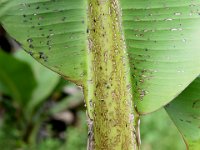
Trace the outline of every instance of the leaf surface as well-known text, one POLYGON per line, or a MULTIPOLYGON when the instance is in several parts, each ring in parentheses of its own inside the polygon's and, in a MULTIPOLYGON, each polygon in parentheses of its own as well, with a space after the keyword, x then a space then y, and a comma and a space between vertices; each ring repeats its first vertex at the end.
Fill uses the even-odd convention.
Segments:
MULTIPOLYGON (((145 114, 154 111, 167 104, 186 88, 200 73, 200 47, 199 42, 200 26, 199 28, 200 19, 199 12, 200 4, 200 0, 196 0, 192 1, 188 0, 162 0, 164 1, 156 0, 120 0, 122 11, 122 24, 126 41, 132 79, 133 98, 136 103, 139 114, 145 114)), ((87 85, 88 71, 88 64, 92 63, 88 58, 88 45, 93 44, 86 40, 88 32, 94 32, 93 29, 87 29, 87 8, 89 5, 86 1, 80 0, 28 0, 14 0, 7 2, 7 8, 9 5, 9 10, 5 9, 4 13, 0 15, 2 24, 10 34, 14 38, 21 43, 24 49, 40 62, 52 70, 60 74, 66 78, 80 85, 87 85)), ((1 8, 5 4, 0 1, 1 8)))
MULTIPOLYGON (((81 0, 65 1, 67 0, 28 0, 30 1, 22 0, 13 0, 8 4, 12 6, 5 14, 1 19, 4 26, 13 38, 14 37, 22 45, 25 50, 37 60, 44 65, 65 77, 66 79, 71 80, 79 84, 83 84, 83 79, 86 75, 86 41, 86 2, 81 0)), ((4 3, 0 1, 1 8, 4 3)))
POLYGON ((129 57, 130 65, 132 76, 134 99, 137 105, 138 111, 142 114, 154 111, 170 102, 173 99, 200 74, 200 37, 199 39, 200 31, 200 17, 199 13, 200 5, 200 0, 196 0, 192 1, 188 0, 150 0, 121 0, 121 4, 123 12, 123 24, 129 57))
POLYGON ((165 108, 171 118, 181 133, 189 150, 199 150, 200 148, 200 77, 198 77, 195 81, 190 84, 177 98, 170 103, 165 108))

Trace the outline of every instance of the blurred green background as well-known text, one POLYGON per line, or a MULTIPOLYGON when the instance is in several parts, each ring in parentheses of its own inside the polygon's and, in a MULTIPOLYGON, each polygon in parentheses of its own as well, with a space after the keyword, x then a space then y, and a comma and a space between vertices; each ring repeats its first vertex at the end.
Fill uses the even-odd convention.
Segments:
MULTIPOLYGON (((87 146, 87 120, 85 111, 84 100, 81 88, 63 79, 59 76, 38 63, 22 50, 17 50, 21 48, 15 41, 8 37, 2 27, 0 27, 0 149, 3 150, 85 150, 87 146)), ((183 141, 178 131, 171 121, 164 110, 163 109, 145 116, 141 116, 141 130, 142 150, 182 150, 186 149, 183 141)))

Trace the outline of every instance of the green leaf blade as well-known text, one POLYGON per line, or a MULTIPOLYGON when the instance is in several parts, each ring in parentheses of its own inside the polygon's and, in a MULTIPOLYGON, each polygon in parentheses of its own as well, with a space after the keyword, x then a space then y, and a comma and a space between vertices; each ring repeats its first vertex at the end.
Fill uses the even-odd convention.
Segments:
POLYGON ((199 36, 200 32, 199 24, 200 20, 199 12, 197 10, 199 7, 200 1, 195 1, 193 2, 185 0, 180 1, 170 0, 159 1, 157 0, 150 1, 130 0, 121 0, 121 2, 123 13, 123 25, 129 55, 129 59, 132 75, 134 99, 137 105, 137 108, 140 114, 145 114, 156 110, 162 107, 171 101, 193 81, 200 73, 200 48, 199 44, 200 40, 199 36))
POLYGON ((188 149, 192 150, 196 150, 200 149, 200 77, 198 77, 195 81, 190 84, 177 98, 170 103, 165 108, 167 112, 181 133, 187 145, 188 149))
POLYGON ((9 32, 11 36, 18 40, 25 50, 41 63, 49 68, 54 71, 60 74, 66 78, 79 84, 82 84, 85 78, 87 69, 86 60, 86 49, 87 43, 86 28, 86 2, 81 0, 68 1, 64 0, 56 1, 58 0, 52 1, 47 0, 45 1, 32 0, 28 1, 16 0, 18 1, 12 1, 12 7, 1 20, 3 25, 9 32))
MULTIPOLYGON (((199 38, 200 30, 199 25, 200 21, 199 8, 200 0, 191 1, 185 0, 180 1, 172 0, 166 0, 162 1, 154 0, 150 2, 147 0, 142 1, 138 0, 120 0, 123 14, 122 15, 123 20, 122 24, 124 31, 129 58, 130 67, 132 78, 132 87, 137 108, 140 114, 144 114, 152 112, 162 107, 168 103, 186 88, 200 73, 200 53, 199 38)), ((87 13, 87 2, 79 0, 70 1, 66 0, 55 1, 46 0, 42 1, 38 0, 31 0, 28 2, 24 0, 15 0, 17 1, 6 2, 7 6, 6 13, 1 17, 1 21, 9 33, 20 42, 25 50, 41 63, 66 78, 80 85, 87 85, 88 71, 88 67, 91 62, 88 58, 88 46, 91 44, 87 36, 92 29, 87 29, 88 14, 87 13)))

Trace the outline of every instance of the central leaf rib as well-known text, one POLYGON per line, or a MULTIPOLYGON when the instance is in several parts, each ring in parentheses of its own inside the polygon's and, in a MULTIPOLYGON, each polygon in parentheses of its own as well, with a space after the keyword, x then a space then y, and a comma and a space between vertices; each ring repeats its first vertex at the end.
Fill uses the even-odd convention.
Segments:
POLYGON ((89 149, 102 150, 134 150, 138 149, 138 144, 136 139, 140 137, 137 136, 136 122, 137 120, 137 114, 132 103, 132 97, 130 75, 125 42, 122 27, 121 12, 118 0, 88 0, 88 41, 89 67, 88 77, 87 90, 85 90, 87 96, 86 100, 90 118, 91 120, 91 131, 94 135, 90 139, 89 149))

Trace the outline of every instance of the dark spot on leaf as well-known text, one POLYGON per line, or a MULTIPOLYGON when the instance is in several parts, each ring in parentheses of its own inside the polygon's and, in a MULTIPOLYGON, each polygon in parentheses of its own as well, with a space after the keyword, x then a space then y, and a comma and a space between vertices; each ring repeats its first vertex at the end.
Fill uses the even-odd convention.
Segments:
POLYGON ((63 16, 62 21, 65 21, 66 19, 66 17, 64 17, 63 16))
POLYGON ((33 56, 33 52, 29 51, 28 50, 28 54, 31 54, 29 55, 33 56))
POLYGON ((30 43, 29 48, 33 49, 35 47, 31 44, 30 43))
POLYGON ((28 41, 27 42, 31 43, 32 42, 34 41, 30 38, 26 40, 28 41))
POLYGON ((39 52, 39 58, 45 60, 43 61, 47 61, 47 57, 48 58, 43 52, 39 52))
POLYGON ((200 99, 196 100, 193 102, 193 103, 192 107, 196 109, 200 109, 200 99))
POLYGON ((187 120, 186 121, 187 123, 191 123, 191 121, 187 120))

